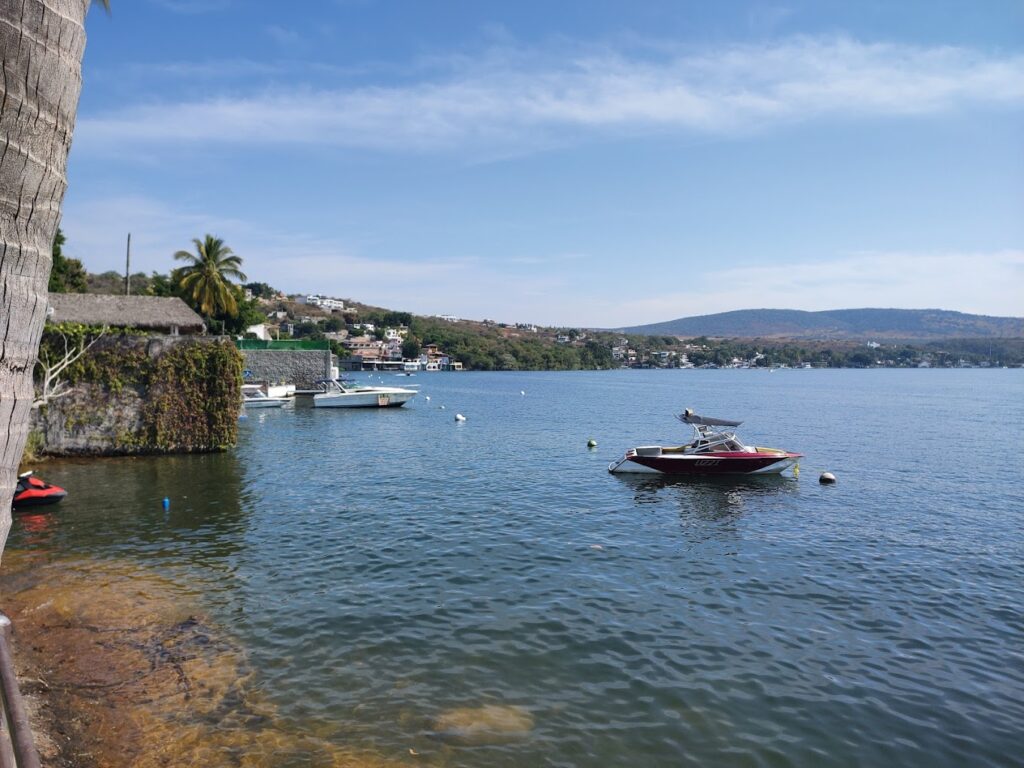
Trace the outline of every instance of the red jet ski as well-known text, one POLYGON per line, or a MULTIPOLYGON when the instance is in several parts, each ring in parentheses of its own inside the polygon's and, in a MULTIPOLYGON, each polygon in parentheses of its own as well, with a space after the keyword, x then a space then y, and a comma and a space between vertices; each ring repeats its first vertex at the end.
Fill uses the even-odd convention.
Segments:
POLYGON ((36 477, 29 471, 18 476, 16 491, 13 500, 13 507, 18 509, 33 506, 42 506, 56 503, 60 501, 67 495, 67 491, 61 487, 49 484, 36 477))

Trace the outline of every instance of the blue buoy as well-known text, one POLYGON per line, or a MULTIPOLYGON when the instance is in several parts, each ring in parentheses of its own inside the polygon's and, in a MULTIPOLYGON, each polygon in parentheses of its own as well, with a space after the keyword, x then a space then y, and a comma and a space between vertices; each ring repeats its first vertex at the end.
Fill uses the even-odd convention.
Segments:
POLYGON ((165 497, 162 502, 162 505, 164 510, 168 510, 170 506, 170 501, 168 497, 165 497))

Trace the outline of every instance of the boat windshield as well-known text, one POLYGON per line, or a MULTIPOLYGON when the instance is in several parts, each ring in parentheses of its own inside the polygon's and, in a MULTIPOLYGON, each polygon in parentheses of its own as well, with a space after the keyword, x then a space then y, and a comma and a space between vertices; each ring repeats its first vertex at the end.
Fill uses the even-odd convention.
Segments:
POLYGON ((747 447, 742 444, 734 433, 714 430, 705 425, 693 425, 697 434, 695 439, 688 449, 689 453, 732 452, 748 452, 747 447))
POLYGON ((344 393, 353 389, 353 382, 342 379, 323 379, 317 382, 320 387, 325 393, 332 392, 340 392, 344 393))

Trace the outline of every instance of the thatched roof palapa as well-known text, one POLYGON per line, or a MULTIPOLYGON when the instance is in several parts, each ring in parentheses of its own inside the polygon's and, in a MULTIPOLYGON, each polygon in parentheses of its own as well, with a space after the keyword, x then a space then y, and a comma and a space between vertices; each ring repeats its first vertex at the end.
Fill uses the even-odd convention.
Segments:
POLYGON ((47 321, 54 323, 73 322, 92 326, 131 327, 149 331, 160 331, 173 334, 190 334, 203 333, 204 321, 178 297, 165 297, 51 293, 48 302, 53 311, 47 321))

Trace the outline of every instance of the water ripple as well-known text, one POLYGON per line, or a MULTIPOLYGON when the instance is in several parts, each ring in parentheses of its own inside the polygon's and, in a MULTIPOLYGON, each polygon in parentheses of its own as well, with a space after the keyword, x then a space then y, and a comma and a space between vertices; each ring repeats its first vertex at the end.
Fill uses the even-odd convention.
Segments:
POLYGON ((423 396, 401 411, 323 414, 309 409, 266 414, 243 424, 241 445, 234 454, 54 466, 52 480, 74 490, 48 530, 33 532, 32 546, 132 557, 181 577, 239 635, 264 688, 294 727, 401 758, 412 745, 433 764, 455 766, 750 765, 754 766, 1021 765, 1019 729, 1024 719, 1024 501, 1013 473, 976 453, 921 451, 920 445, 951 445, 965 434, 1002 434, 1012 444, 1024 444, 1024 423, 1001 418, 1019 410, 1024 383, 1018 373, 956 371, 762 372, 758 371, 423 376, 423 396), (608 476, 604 466, 625 446, 682 438, 670 415, 686 404, 720 416, 748 417, 751 441, 803 450, 804 477, 684 482, 608 476), (474 747, 438 742, 432 723, 451 712, 520 712, 530 732, 474 747), (818 486, 815 472, 836 471, 837 486, 818 486), (457 426, 449 417, 456 410, 471 417, 457 426), (879 445, 880 434, 903 436, 879 445))

